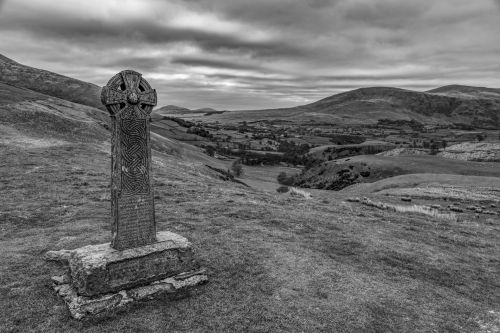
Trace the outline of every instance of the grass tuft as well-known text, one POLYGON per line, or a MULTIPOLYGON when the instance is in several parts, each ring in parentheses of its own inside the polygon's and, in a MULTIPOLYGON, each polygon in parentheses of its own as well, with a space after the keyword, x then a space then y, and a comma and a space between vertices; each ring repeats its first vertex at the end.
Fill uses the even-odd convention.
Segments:
POLYGON ((390 210, 401 213, 414 213, 421 214, 433 217, 439 219, 453 221, 457 221, 457 216, 453 213, 442 213, 438 210, 434 208, 428 206, 420 205, 414 205, 416 204, 410 206, 406 205, 401 205, 385 203, 378 201, 374 201, 365 197, 361 201, 362 204, 373 207, 386 210, 390 210))
POLYGON ((301 189, 294 188, 292 187, 289 192, 291 196, 297 196, 302 197, 306 199, 311 199, 311 193, 308 192, 301 189))

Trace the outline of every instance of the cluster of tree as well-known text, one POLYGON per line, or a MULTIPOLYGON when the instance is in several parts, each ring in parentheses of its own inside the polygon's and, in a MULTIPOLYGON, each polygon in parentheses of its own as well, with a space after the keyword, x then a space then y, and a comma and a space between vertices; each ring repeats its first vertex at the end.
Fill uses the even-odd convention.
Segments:
POLYGON ((180 118, 164 116, 163 119, 168 120, 174 121, 175 122, 179 125, 183 127, 188 128, 195 126, 196 126, 196 124, 190 121, 185 120, 180 118))
POLYGON ((440 148, 444 148, 443 149, 447 147, 447 140, 435 141, 432 139, 429 141, 423 141, 423 145, 422 143, 423 148, 428 149, 429 149, 429 154, 432 155, 436 155, 439 151, 440 148))
POLYGON ((375 144, 371 145, 348 146, 334 147, 328 147, 322 152, 321 157, 324 160, 331 160, 335 159, 344 158, 357 155, 371 155, 375 154, 392 149, 395 146, 391 144, 384 145, 380 144, 375 144))
POLYGON ((204 137, 211 139, 213 138, 213 135, 207 130, 200 126, 191 126, 193 127, 189 127, 187 131, 188 134, 195 134, 199 136, 204 137))
POLYGON ((338 145, 353 144, 358 144, 362 143, 367 139, 363 136, 358 135, 340 134, 329 134, 327 135, 320 135, 322 136, 329 137, 331 142, 338 145))
POLYGON ((281 183, 279 184, 290 186, 294 184, 295 178, 296 175, 292 175, 288 176, 286 172, 282 172, 278 174, 277 179, 278 183, 281 183))
POLYGON ((297 144, 293 141, 281 140, 283 141, 279 141, 278 151, 284 153, 282 157, 283 162, 290 163, 296 165, 300 165, 304 164, 307 160, 307 154, 311 147, 310 145, 305 143, 301 144, 297 144))
POLYGON ((475 127, 470 124, 458 123, 454 123, 453 126, 454 129, 464 130, 468 130, 470 131, 475 130, 475 127))
POLYGON ((311 147, 307 144, 306 143, 298 145, 294 141, 290 141, 282 140, 283 141, 279 141, 279 144, 277 149, 279 152, 283 152, 286 154, 290 154, 301 155, 307 153, 311 147))
POLYGON ((212 157, 215 156, 216 149, 212 146, 207 146, 203 147, 205 148, 205 153, 210 156, 212 157))
POLYGON ((306 155, 282 154, 270 153, 266 152, 266 153, 252 151, 239 149, 237 150, 228 148, 220 147, 205 147, 205 152, 210 155, 211 154, 219 153, 220 155, 238 157, 243 165, 276 165, 282 162, 290 164, 298 165, 302 165, 308 161, 306 155))
POLYGON ((413 120, 404 120, 398 119, 400 120, 384 119, 379 119, 377 123, 377 126, 382 126, 386 127, 397 128, 408 127, 415 131, 422 132, 425 126, 421 123, 412 119, 413 120))
POLYGON ((236 177, 240 177, 243 176, 244 172, 242 161, 241 159, 237 159, 232 163, 230 172, 236 177))

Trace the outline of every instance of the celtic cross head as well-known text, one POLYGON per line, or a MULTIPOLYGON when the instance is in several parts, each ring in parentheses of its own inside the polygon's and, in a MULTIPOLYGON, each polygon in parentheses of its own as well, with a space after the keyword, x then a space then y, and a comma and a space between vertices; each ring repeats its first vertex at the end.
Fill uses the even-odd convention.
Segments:
POLYGON ((102 88, 101 95, 101 101, 106 107, 112 116, 114 116, 123 110, 131 107, 148 115, 150 114, 153 108, 157 103, 157 96, 156 92, 142 76, 140 73, 130 70, 124 70, 110 79, 106 86, 102 88))

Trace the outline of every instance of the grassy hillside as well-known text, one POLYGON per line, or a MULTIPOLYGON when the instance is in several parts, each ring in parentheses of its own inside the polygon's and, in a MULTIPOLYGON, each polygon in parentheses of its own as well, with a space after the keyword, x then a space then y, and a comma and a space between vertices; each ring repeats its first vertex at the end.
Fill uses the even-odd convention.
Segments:
POLYGON ((449 85, 426 91, 429 93, 448 96, 452 97, 467 98, 475 99, 479 98, 484 99, 500 99, 500 89, 481 87, 476 87, 457 85, 449 85))
POLYGON ((350 186, 342 190, 343 193, 354 193, 363 194, 376 193, 385 190, 403 188, 409 188, 430 185, 436 186, 443 185, 450 185, 481 188, 500 188, 500 177, 472 176, 449 174, 419 173, 415 173, 386 178, 372 183, 361 183, 350 186))
POLYGON ((381 141, 366 141, 360 144, 332 145, 324 145, 316 147, 310 149, 308 155, 311 159, 318 160, 322 160, 326 161, 335 159, 340 158, 358 155, 366 155, 375 154, 390 150, 395 148, 395 144, 387 142, 381 141))
POLYGON ((305 187, 334 190, 339 190, 351 185, 358 183, 373 182, 383 179, 400 175, 419 173, 450 174, 480 176, 500 177, 500 169, 498 163, 486 162, 474 162, 448 159, 437 156, 423 155, 401 156, 362 155, 333 161, 325 162, 304 171, 299 176, 295 178, 295 185, 305 187))
POLYGON ((472 161, 477 161, 500 162, 500 142, 466 142, 454 145, 447 147, 439 155, 443 157, 448 158, 472 161))
POLYGON ((152 122, 151 126, 151 130, 160 135, 166 137, 180 141, 190 142, 194 142, 198 141, 204 143, 208 142, 208 139, 191 133, 187 133, 187 128, 181 126, 174 121, 167 119, 157 119, 152 122))
POLYGON ((168 105, 166 106, 160 107, 155 109, 154 112, 154 114, 163 115, 169 115, 183 113, 192 111, 187 108, 177 106, 173 105, 168 105))
POLYGON ((168 105, 155 109, 152 116, 158 118, 163 116, 186 117, 197 117, 215 114, 220 114, 226 111, 218 111, 214 109, 210 108, 201 108, 193 110, 186 108, 173 105, 168 105))
POLYGON ((69 101, 93 107, 104 109, 100 101, 100 92, 101 88, 96 85, 78 80, 48 71, 27 66, 18 63, 4 56, 0 55, 0 82, 8 83, 20 87, 25 88, 51 96, 60 98, 69 101))

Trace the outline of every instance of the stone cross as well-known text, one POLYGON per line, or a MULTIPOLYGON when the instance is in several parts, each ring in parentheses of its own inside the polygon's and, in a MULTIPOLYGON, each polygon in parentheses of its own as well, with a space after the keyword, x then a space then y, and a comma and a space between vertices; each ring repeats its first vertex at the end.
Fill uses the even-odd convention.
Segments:
POLYGON ((111 245, 114 249, 121 250, 146 245, 156 242, 156 229, 154 209, 154 199, 152 183, 151 147, 150 142, 150 115, 157 102, 156 92, 140 74, 131 70, 125 70, 113 76, 101 91, 101 100, 109 112, 112 120, 111 163, 112 174, 111 181, 111 206, 112 238, 111 245))

